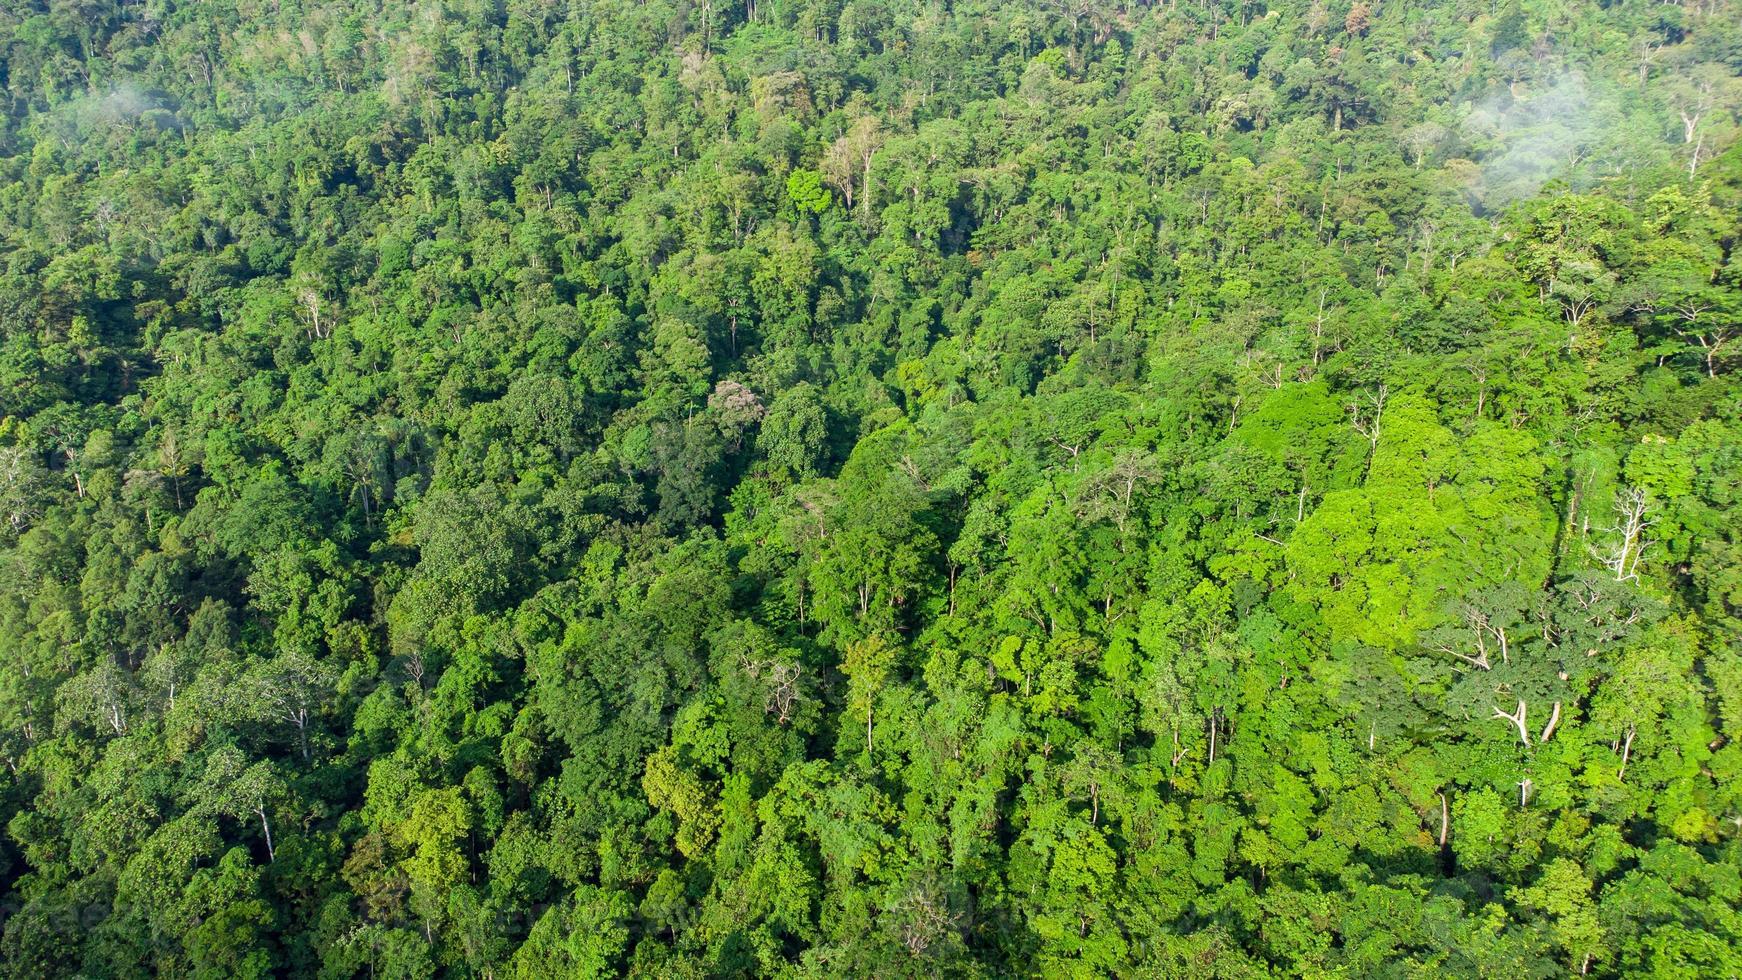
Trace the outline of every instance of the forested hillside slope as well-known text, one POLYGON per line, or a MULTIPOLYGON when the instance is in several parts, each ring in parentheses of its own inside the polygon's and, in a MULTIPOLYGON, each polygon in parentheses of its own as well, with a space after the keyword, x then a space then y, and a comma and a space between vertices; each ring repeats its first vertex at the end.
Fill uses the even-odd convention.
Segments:
POLYGON ((0 854, 0 973, 14 977, 1490 977, 1742 975, 1742 82, 1742 11, 1733 0, 1174 0, 646 0, 4 0, 0 12, 0 854))

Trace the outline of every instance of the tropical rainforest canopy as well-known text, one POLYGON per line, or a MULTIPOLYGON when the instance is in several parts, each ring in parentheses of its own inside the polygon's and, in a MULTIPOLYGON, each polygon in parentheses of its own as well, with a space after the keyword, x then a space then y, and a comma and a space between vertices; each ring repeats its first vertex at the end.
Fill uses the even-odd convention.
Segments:
POLYGON ((1733 0, 1173 0, 418 0, 5 0, 0 17, 0 972, 12 977, 1494 977, 1742 975, 1742 12, 1733 0))

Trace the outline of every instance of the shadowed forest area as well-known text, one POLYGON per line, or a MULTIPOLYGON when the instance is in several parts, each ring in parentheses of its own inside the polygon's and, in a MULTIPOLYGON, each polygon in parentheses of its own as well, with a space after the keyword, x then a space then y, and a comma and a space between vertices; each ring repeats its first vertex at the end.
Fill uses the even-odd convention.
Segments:
POLYGON ((1742 12, 1734 0, 1181 0, 1160 4, 1098 0, 3 0, 0 37, 0 974, 34 978, 1049 977, 1738 977, 1742 967, 1742 12))

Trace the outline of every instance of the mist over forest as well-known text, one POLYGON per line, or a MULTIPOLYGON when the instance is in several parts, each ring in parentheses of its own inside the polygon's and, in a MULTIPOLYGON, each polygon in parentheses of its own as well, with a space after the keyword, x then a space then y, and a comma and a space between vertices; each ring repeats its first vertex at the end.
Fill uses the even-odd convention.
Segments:
POLYGON ((42 978, 777 978, 1741 977, 1742 952, 1742 8, 1733 0, 1032 0, 4 0, 0 22, 0 976, 42 978))

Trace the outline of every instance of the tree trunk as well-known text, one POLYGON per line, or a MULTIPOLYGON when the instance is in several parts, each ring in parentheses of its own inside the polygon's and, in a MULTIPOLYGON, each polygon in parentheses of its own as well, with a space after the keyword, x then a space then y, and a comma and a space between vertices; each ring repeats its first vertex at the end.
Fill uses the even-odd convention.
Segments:
POLYGON ((1546 744, 1556 729, 1560 721, 1562 706, 1560 701, 1555 701, 1552 707, 1550 719, 1539 737, 1539 744, 1546 744))
POLYGON ((1498 708, 1494 708, 1494 718, 1508 720, 1516 729, 1519 737, 1524 746, 1528 747, 1532 744, 1528 732, 1526 720, 1527 706, 1525 700, 1519 699, 1516 714, 1509 714, 1498 708))
POLYGON ((275 850, 265 808, 263 806, 255 808, 256 814, 260 817, 269 854, 269 862, 275 859, 275 850))

